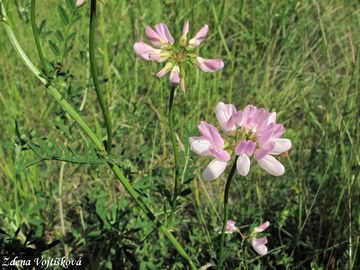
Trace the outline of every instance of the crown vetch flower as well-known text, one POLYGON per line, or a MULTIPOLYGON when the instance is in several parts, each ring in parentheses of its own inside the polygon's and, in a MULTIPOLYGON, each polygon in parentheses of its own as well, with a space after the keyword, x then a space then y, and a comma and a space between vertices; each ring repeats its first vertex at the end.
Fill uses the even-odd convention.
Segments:
POLYGON ((170 83, 173 85, 179 85, 182 90, 185 91, 185 68, 188 63, 199 68, 201 70, 205 72, 216 72, 224 67, 224 63, 219 59, 206 59, 199 57, 195 51, 195 48, 199 46, 206 37, 209 30, 207 25, 203 26, 195 36, 189 40, 187 37, 189 30, 189 20, 184 23, 182 34, 178 43, 175 42, 166 24, 162 23, 155 25, 155 27, 146 26, 145 33, 148 40, 152 46, 149 45, 142 41, 135 43, 133 47, 136 55, 143 60, 148 61, 162 62, 167 61, 166 65, 155 75, 160 78, 170 72, 170 83))
MULTIPOLYGON (((214 126, 207 124, 212 127, 214 133, 220 138, 222 143, 215 147, 211 141, 203 135, 202 137, 190 137, 191 149, 196 153, 203 156, 211 155, 217 158, 207 167, 203 173, 204 180, 213 180, 219 177, 225 169, 232 153, 238 156, 237 165, 237 170, 240 175, 245 176, 249 173, 251 163, 250 158, 252 156, 264 170, 274 176, 281 176, 285 171, 284 166, 274 157, 280 154, 288 151, 291 147, 291 141, 281 137, 285 131, 283 125, 276 123, 276 113, 271 113, 262 108, 260 109, 252 105, 247 105, 243 111, 237 111, 234 105, 221 102, 216 105, 215 113, 220 125, 225 132, 225 142, 222 138, 218 131, 214 126), (220 159, 219 156, 214 155, 214 148, 222 153, 226 153, 226 159, 220 159)), ((199 129, 202 134, 200 129, 204 126, 200 124, 199 129)))
POLYGON ((263 232, 264 231, 270 226, 270 222, 268 221, 266 221, 266 222, 255 228, 252 234, 253 235, 252 240, 252 246, 255 251, 260 255, 263 256, 267 254, 268 250, 267 246, 265 245, 269 242, 268 241, 266 237, 256 238, 257 233, 263 232))
POLYGON ((238 228, 234 225, 237 223, 233 220, 228 220, 226 226, 226 233, 232 233, 238 231, 238 228))

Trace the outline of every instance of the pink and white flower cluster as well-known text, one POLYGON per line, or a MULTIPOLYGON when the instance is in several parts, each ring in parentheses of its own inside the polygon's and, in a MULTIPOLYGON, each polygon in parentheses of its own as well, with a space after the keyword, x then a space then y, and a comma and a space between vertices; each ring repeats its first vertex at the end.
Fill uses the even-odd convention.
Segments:
MULTIPOLYGON (((254 228, 250 235, 252 247, 259 255, 263 256, 267 254, 268 250, 269 249, 265 246, 268 242, 267 238, 265 236, 263 237, 257 238, 257 234, 262 232, 266 230, 270 225, 270 221, 266 221, 266 222, 254 228)), ((236 222, 232 220, 228 220, 226 226, 226 233, 230 234, 235 232, 239 232, 239 230, 236 226, 236 222)))
POLYGON ((181 37, 177 45, 166 24, 162 23, 155 25, 155 29, 149 26, 145 27, 145 33, 148 40, 152 46, 149 45, 142 41, 135 43, 133 48, 137 56, 146 61, 164 62, 167 61, 164 67, 156 75, 159 79, 170 72, 170 81, 172 85, 180 85, 181 90, 185 91, 185 64, 190 63, 196 66, 205 72, 214 72, 223 68, 224 64, 220 59, 205 59, 199 56, 195 52, 195 48, 199 46, 205 38, 209 30, 208 25, 204 25, 194 37, 189 40, 187 38, 189 30, 189 21, 186 21, 184 25, 181 37))
POLYGON ((258 233, 260 233, 264 231, 270 226, 270 222, 268 221, 266 221, 266 222, 255 228, 252 234, 252 246, 255 251, 260 255, 263 256, 267 254, 268 250, 269 249, 265 246, 268 242, 267 238, 266 237, 262 237, 258 238, 256 237, 258 233))
POLYGON ((203 172, 202 175, 205 180, 212 180, 216 179, 223 173, 229 162, 233 153, 238 156, 236 167, 240 175, 245 176, 249 173, 250 167, 250 157, 252 156, 265 171, 275 176, 280 176, 284 174, 285 170, 284 166, 274 157, 286 152, 291 148, 291 141, 282 137, 285 131, 284 125, 276 123, 276 112, 271 113, 262 108, 259 109, 252 105, 247 105, 243 111, 237 111, 234 105, 221 102, 217 104, 215 111, 217 119, 225 134, 224 140, 216 127, 203 121, 198 126, 201 136, 190 138, 190 142, 191 150, 201 156, 210 156, 214 158, 203 172))

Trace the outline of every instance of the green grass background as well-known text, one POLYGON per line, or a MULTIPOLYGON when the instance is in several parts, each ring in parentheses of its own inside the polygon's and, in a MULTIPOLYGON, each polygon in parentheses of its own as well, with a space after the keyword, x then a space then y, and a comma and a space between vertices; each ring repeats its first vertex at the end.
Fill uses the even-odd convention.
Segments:
MULTIPOLYGON (((191 193, 181 198, 175 220, 171 227, 175 235, 198 265, 215 264, 219 237, 215 230, 221 225, 222 199, 225 177, 212 182, 203 182, 199 177, 209 160, 189 153, 188 137, 197 134, 196 126, 201 119, 215 124, 214 107, 218 102, 233 103, 240 110, 249 103, 277 112, 277 118, 287 129, 285 136, 292 140, 293 145, 288 157, 280 157, 287 170, 284 176, 276 178, 264 172, 254 162, 247 178, 237 175, 231 189, 229 216, 241 225, 253 226, 268 219, 271 223, 268 236, 270 253, 262 258, 256 256, 249 243, 237 235, 228 236, 225 269, 359 269, 359 246, 360 232, 359 131, 360 81, 359 77, 360 7, 358 1, 209 1, 158 1, 105 1, 99 4, 97 59, 102 82, 109 103, 114 130, 114 151, 131 181, 144 195, 146 202, 159 216, 168 209, 165 197, 171 190, 173 159, 166 119, 167 102, 170 89, 168 79, 157 80, 155 76, 162 64, 143 62, 134 55, 132 47, 134 42, 144 38, 144 26, 165 22, 176 39, 180 36, 183 22, 189 18, 192 36, 205 22, 210 28, 210 33, 200 49, 200 55, 206 58, 222 58, 225 64, 224 70, 214 74, 205 74, 195 69, 187 71, 187 92, 177 92, 175 100, 175 128, 180 142, 183 179, 191 193)), ((0 226, 8 232, 14 232, 21 223, 25 231, 36 227, 36 235, 49 240, 60 239, 62 243, 50 251, 51 256, 75 258, 81 256, 96 269, 185 269, 184 263, 164 237, 155 230, 104 165, 82 165, 45 160, 27 168, 23 166, 36 159, 33 152, 21 146, 21 141, 48 139, 49 145, 55 142, 70 145, 78 154, 88 150, 87 138, 24 66, 7 39, 4 29, 0 28, 0 226)), ((53 40, 63 51, 62 44, 56 37, 54 30, 69 31, 62 23, 57 10, 58 2, 65 6, 65 1, 41 1, 37 2, 37 24, 46 18, 45 33, 41 39, 46 57, 64 73, 53 79, 59 90, 82 115, 101 138, 106 138, 101 114, 90 76, 87 45, 89 3, 80 8, 81 19, 75 22, 68 33, 75 32, 72 49, 64 60, 49 49, 48 40, 53 40)), ((5 1, 10 20, 22 46, 36 65, 40 65, 30 26, 28 1, 5 1)), ((250 227, 244 227, 241 232, 248 233, 250 227)))

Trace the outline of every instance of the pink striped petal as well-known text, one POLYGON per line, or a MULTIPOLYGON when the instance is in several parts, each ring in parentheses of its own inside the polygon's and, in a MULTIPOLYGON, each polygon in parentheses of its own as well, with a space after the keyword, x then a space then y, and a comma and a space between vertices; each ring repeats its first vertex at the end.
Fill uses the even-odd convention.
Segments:
POLYGON ((200 131, 201 135, 208 139, 212 144, 218 148, 222 149, 224 146, 224 142, 216 127, 212 125, 205 122, 206 121, 201 121, 201 122, 198 127, 199 131, 200 131))
POLYGON ((161 46, 167 43, 167 42, 168 41, 163 38, 149 26, 146 26, 145 31, 145 35, 146 33, 147 38, 151 44, 157 48, 161 48, 161 46))
POLYGON ((224 104, 223 102, 219 102, 216 107, 215 110, 216 117, 220 124, 222 128, 226 131, 231 131, 236 129, 233 118, 236 113, 236 109, 234 105, 230 104, 224 104))
POLYGON ((259 137, 258 141, 260 145, 260 146, 264 145, 271 139, 273 134, 273 130, 271 129, 266 130, 267 129, 263 130, 263 131, 259 137))
POLYGON ((274 143, 269 143, 267 144, 261 147, 261 148, 256 150, 254 154, 254 158, 258 160, 260 160, 270 153, 272 152, 275 147, 276 144, 274 143))
POLYGON ((150 56, 151 52, 153 54, 157 54, 161 53, 161 50, 156 49, 141 41, 139 42, 134 44, 133 49, 134 47, 135 54, 141 58, 142 59, 147 61, 151 61, 153 60, 150 56))
POLYGON ((158 78, 161 78, 168 73, 171 69, 173 65, 171 63, 167 63, 164 67, 164 68, 159 71, 156 75, 158 78))
POLYGON ((172 85, 176 85, 180 84, 180 70, 179 65, 178 67, 177 65, 173 67, 170 74, 170 81, 172 85))
POLYGON ((208 25, 204 25, 199 31, 193 38, 189 40, 189 43, 188 43, 191 48, 194 48, 200 45, 201 43, 205 38, 206 37, 209 30, 209 29, 208 25))
POLYGON ((227 163, 227 162, 217 160, 217 158, 210 163, 204 171, 203 170, 202 176, 204 179, 205 180, 214 180, 218 178, 224 171, 226 169, 227 163))
POLYGON ((185 21, 182 32, 182 34, 181 38, 186 40, 187 39, 187 35, 189 31, 189 21, 187 21, 189 20, 185 21))
POLYGON ((252 119, 254 112, 258 109, 255 106, 251 105, 247 105, 244 109, 242 113, 242 117, 240 125, 243 127, 247 128, 247 126, 249 122, 250 119, 252 119))
POLYGON ((255 150, 256 144, 255 142, 251 141, 242 140, 238 145, 235 150, 235 153, 238 155, 240 155, 244 153, 248 155, 249 156, 251 156, 255 150))
POLYGON ((163 23, 159 23, 161 24, 157 24, 155 27, 156 30, 159 35, 170 44, 172 45, 174 42, 174 40, 168 29, 167 25, 163 23))
POLYGON ((267 123, 267 120, 269 116, 269 113, 263 108, 258 109, 255 113, 253 119, 257 126, 260 126, 263 122, 267 123))
POLYGON ((255 232, 259 233, 264 231, 270 226, 270 222, 268 221, 266 221, 266 222, 262 224, 255 228, 254 229, 255 232))
POLYGON ((260 225, 255 228, 254 229, 255 232, 262 232, 266 230, 268 227, 269 229, 270 223, 271 222, 268 221, 264 222, 264 223, 260 225))
POLYGON ((238 112, 237 113, 233 115, 233 120, 236 127, 240 127, 241 122, 243 117, 243 112, 240 111, 238 112))
POLYGON ((170 53, 169 52, 165 52, 159 49, 155 50, 157 51, 152 51, 149 53, 149 57, 150 59, 160 63, 165 61, 170 57, 170 53))
POLYGON ((212 146, 209 147, 209 152, 216 158, 221 161, 226 161, 226 162, 230 160, 230 156, 228 152, 225 150, 220 149, 212 146))
POLYGON ((215 72, 223 68, 224 67, 224 63, 219 59, 206 59, 199 57, 197 57, 197 62, 198 66, 202 71, 207 72, 215 72))
POLYGON ((284 134, 285 130, 284 126, 280 124, 276 124, 273 128, 273 137, 279 138, 284 134))
POLYGON ((259 165, 266 171, 270 174, 274 176, 280 176, 284 174, 285 170, 284 166, 276 159, 272 156, 270 155, 266 155, 265 157, 259 160, 258 161, 259 165))

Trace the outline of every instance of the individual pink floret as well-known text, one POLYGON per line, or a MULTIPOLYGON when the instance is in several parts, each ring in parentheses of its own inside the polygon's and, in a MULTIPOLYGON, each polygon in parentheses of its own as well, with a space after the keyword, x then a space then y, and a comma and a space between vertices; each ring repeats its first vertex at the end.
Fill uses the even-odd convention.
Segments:
POLYGON ((260 255, 263 256, 267 254, 268 250, 268 247, 267 249, 266 245, 268 242, 267 238, 266 237, 262 237, 260 238, 253 238, 252 241, 252 246, 255 251, 260 255))
POLYGON ((213 180, 219 177, 225 169, 229 160, 230 160, 230 156, 227 151, 223 150, 224 146, 224 142, 217 129, 217 128, 203 121, 202 121, 198 127, 199 130, 202 136, 198 137, 191 137, 190 140, 191 150, 199 155, 204 156, 211 156, 214 158, 203 172, 202 175, 205 180, 213 180))
POLYGON ((252 246, 255 251, 260 255, 263 256, 267 254, 268 250, 269 249, 265 246, 268 242, 268 241, 266 237, 256 238, 257 233, 260 233, 264 231, 270 226, 270 222, 268 221, 266 221, 266 222, 262 224, 255 228, 254 227, 252 242, 252 246))
POLYGON ((226 233, 232 233, 237 231, 238 230, 236 226, 235 227, 236 222, 232 220, 228 220, 226 226, 226 233))

